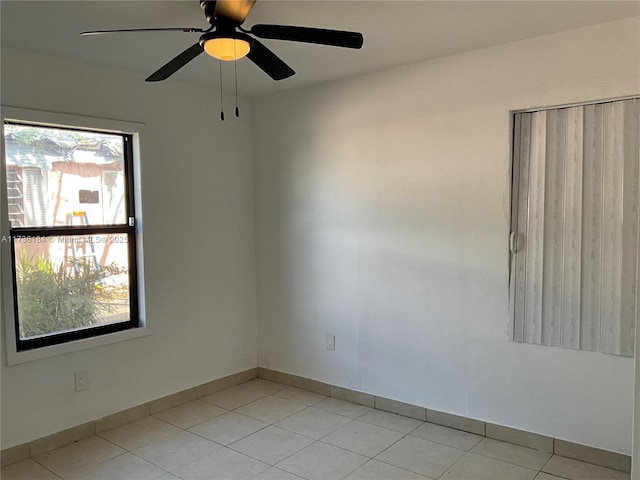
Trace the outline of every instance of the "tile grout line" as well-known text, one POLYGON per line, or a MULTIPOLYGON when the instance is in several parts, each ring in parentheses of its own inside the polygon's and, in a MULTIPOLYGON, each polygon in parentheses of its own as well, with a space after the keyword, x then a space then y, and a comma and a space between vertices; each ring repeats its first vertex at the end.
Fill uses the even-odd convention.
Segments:
MULTIPOLYGON (((310 444, 296 451, 277 462, 273 465, 267 464, 271 466, 269 467, 277 468, 288 473, 292 473, 275 466, 290 457, 313 445, 317 440, 311 438, 299 433, 288 430, 279 426, 274 423, 266 422, 268 425, 257 431, 247 435, 238 440, 232 443, 236 443, 250 436, 271 426, 278 428, 287 432, 296 434, 312 440, 310 444)), ((310 406, 306 406, 306 408, 279 419, 276 423, 280 421, 290 417, 307 409, 310 406)), ((255 458, 243 453, 236 450, 233 450, 244 455, 250 458, 255 458)), ((276 397, 284 400, 288 400, 280 397, 276 397)), ((274 394, 270 394, 271 396, 275 396, 276 391, 274 394)), ((261 421, 265 420, 255 419, 261 421)), ((260 461, 262 460, 256 459, 254 459, 260 461)), ((252 417, 248 417, 251 418, 256 418, 252 417)))
MULTIPOLYGON (((298 433, 276 425, 276 423, 299 413, 313 406, 309 405, 304 404, 306 405, 304 409, 298 411, 284 417, 278 420, 274 423, 266 422, 268 425, 255 432, 249 434, 231 443, 236 443, 250 436, 271 426, 278 428, 287 432, 296 434, 312 440, 310 444, 296 451, 279 461, 275 464, 270 466, 274 468, 279 468, 275 466, 284 461, 294 455, 310 447, 316 443, 320 443, 320 440, 309 437, 303 434, 298 433)), ((275 392, 272 394, 266 394, 264 398, 268 395, 294 403, 296 403, 292 401, 285 398, 279 397, 275 394, 280 392, 275 392)), ((230 445, 227 447, 250 458, 255 458, 243 453, 231 448, 230 445)), ((254 417, 251 417, 247 415, 243 416, 264 422, 264 420, 258 419, 254 417)), ((323 438, 334 432, 332 431, 322 437, 323 438)), ((344 425, 347 425, 355 419, 349 419, 352 420, 344 425)), ((279 469, 286 472, 291 473, 281 468, 279 469)), ((238 412, 237 412, 236 413, 244 415, 238 412)), ((333 413, 332 411, 327 413, 333 413)), ((344 418, 350 418, 349 416, 344 418)), ((254 459, 260 461, 262 460, 256 459, 254 459)), ((297 386, 293 388, 298 388, 297 386)), ((330 396, 326 398, 331 398, 330 396)), ((241 406, 237 408, 242 408, 241 406)), ((340 414, 335 414, 338 415, 340 414)), ((340 428, 342 427, 337 427, 340 428)))
MULTIPOLYGON (((108 461, 115 459, 132 452, 109 441, 105 439, 104 440, 112 445, 117 448, 124 450, 124 452, 118 454, 112 457, 103 460, 94 465, 91 465, 92 468, 97 467, 108 461)), ((58 474, 49 468, 45 465, 39 462, 34 458, 32 458, 33 461, 59 478, 66 480, 65 477, 58 474)), ((81 439, 66 445, 72 445, 73 443, 77 443, 85 439, 81 439)), ((49 452, 43 452, 44 455, 49 452)), ((165 473, 167 472, 163 469, 162 469, 165 473)), ((75 467, 78 468, 83 468, 81 467, 75 467)), ((90 436, 86 438, 91 438, 90 436)), ((154 463, 153 465, 157 467, 154 463)))
POLYGON ((369 459, 371 460, 375 460, 386 465, 396 468, 400 468, 401 469, 415 474, 420 475, 430 480, 436 480, 431 477, 427 477, 429 476, 414 471, 404 467, 399 467, 396 465, 388 462, 382 459, 374 458, 369 459))
MULTIPOLYGON (((62 480, 66 480, 63 477, 54 472, 44 465, 39 462, 34 458, 30 457, 35 463, 43 468, 58 478, 62 480)), ((1 474, 0 477, 1 479, 1 474)))
MULTIPOLYGON (((536 475, 541 472, 541 470, 537 470, 533 468, 524 466, 520 464, 514 463, 511 461, 498 458, 494 457, 481 453, 470 450, 464 453, 468 453, 480 456, 497 461, 522 468, 532 471, 536 472, 536 475)), ((545 462, 545 466, 546 464, 550 459, 545 462)), ((521 447, 524 448, 528 448, 526 447, 521 447)))
POLYGON ((412 471, 407 468, 392 464, 389 463, 377 458, 372 458, 372 459, 368 461, 376 461, 393 467, 407 472, 422 476, 429 480, 437 480, 430 477, 426 475, 412 471))
MULTIPOLYGON (((551 457, 545 463, 541 468, 539 473, 548 473, 543 471, 546 466, 556 454, 554 453, 552 453, 551 457)), ((549 473, 549 475, 553 475, 562 478, 567 478, 565 477, 561 477, 560 475, 552 474, 549 473)), ((555 439, 554 438, 554 442, 555 444, 555 439)), ((554 446, 554 451, 555 449, 555 445, 554 446)), ((587 463, 589 462, 585 462, 583 463, 587 463)), ((564 457, 567 458, 569 457, 564 457)), ((602 467, 605 468, 607 467, 602 467)))
MULTIPOLYGON (((395 467, 398 468, 397 466, 388 463, 383 461, 384 460, 377 459, 377 457, 399 442, 403 439, 410 435, 408 434, 412 432, 416 429, 421 425, 417 425, 411 432, 405 434, 397 440, 372 457, 370 457, 361 453, 355 452, 345 447, 339 447, 335 445, 330 444, 326 442, 322 442, 322 439, 318 440, 318 442, 321 442, 327 445, 330 445, 337 448, 341 448, 350 452, 367 457, 368 459, 365 463, 365 464, 374 459, 381 462, 395 467)), ((373 425, 378 427, 381 428, 385 428, 378 425, 370 424, 368 425, 373 425)), ((393 431, 397 433, 402 433, 404 432, 399 432, 389 429, 385 429, 388 430, 393 431)), ((411 470, 403 469, 405 470, 414 473, 418 474, 418 472, 412 472, 411 470)), ((332 432, 321 438, 325 438, 333 432, 332 432)), ((354 469, 353 471, 348 473, 345 477, 354 471, 356 470, 354 469)), ((353 422, 348 422, 350 423, 345 424, 345 426, 348 425, 353 422)), ((335 430, 334 431, 334 432, 338 430, 340 427, 339 428, 335 430)), ((360 416, 363 416, 367 414, 364 414, 360 416)), ((354 421, 358 419, 356 419, 351 420, 354 421)), ((359 466, 355 469, 360 468, 359 466)), ((365 423, 369 423, 367 422, 362 422, 365 423)))
MULTIPOLYGON (((142 457, 133 451, 145 447, 156 441, 160 440, 181 432, 185 432, 198 436, 217 445, 221 445, 218 443, 200 436, 183 428, 162 419, 156 417, 155 414, 151 414, 146 417, 152 417, 158 421, 179 429, 180 432, 173 432, 159 438, 153 440, 153 442, 138 446, 133 449, 126 448, 123 446, 118 445, 103 437, 98 434, 95 435, 107 442, 126 451, 124 453, 103 461, 95 465, 96 467, 110 460, 127 454, 128 453, 140 459, 145 462, 150 464, 164 472, 156 477, 156 479, 167 474, 173 475, 177 477, 174 473, 149 460, 142 457)), ((173 407, 170 407, 157 413, 182 405, 182 403, 173 407)), ((206 454, 193 461, 195 461, 200 459, 209 454, 206 454)), ((183 404, 190 403, 188 402, 184 402, 183 404)))
POLYGON ((150 461, 146 459, 145 459, 132 451, 128 450, 127 451, 127 452, 144 461, 163 471, 165 473, 160 474, 156 479, 161 477, 167 474, 171 474, 175 476, 178 476, 171 472, 150 461))
MULTIPOLYGON (((126 449, 123 447, 119 447, 125 449, 127 453, 129 453, 163 471, 163 473, 154 479, 155 480, 167 474, 170 474, 179 478, 176 474, 139 455, 132 450, 126 449)), ((155 440, 153 441, 157 441, 165 438, 171 435, 179 433, 180 432, 175 432, 155 440)), ((194 462, 210 454, 207 453, 191 461, 194 462)), ((140 446, 133 449, 135 450, 151 445, 151 443, 140 446)), ((184 429, 180 429, 183 432, 193 433, 184 429)), ((217 443, 207 439, 209 441, 218 445, 217 443)), ((178 467, 177 469, 181 468, 186 465, 178 467)), ((99 464, 104 463, 103 461, 99 464)))
MULTIPOLYGON (((406 435, 408 436, 412 436, 410 437, 415 438, 438 444, 444 446, 462 451, 466 453, 470 453, 472 450, 481 440, 479 441, 472 447, 469 450, 462 448, 450 445, 437 440, 427 439, 413 435, 409 434, 406 435)), ((428 422, 423 422, 426 424, 431 424, 428 422)), ((434 424, 432 425, 436 425, 438 424, 434 424)), ((448 428, 450 427, 446 427, 444 428, 448 428)))
MULTIPOLYGON (((432 479, 426 475, 404 468, 398 466, 377 458, 380 455, 386 451, 401 440, 405 438, 410 436, 417 439, 427 441, 432 441, 410 435, 422 425, 418 425, 417 427, 393 444, 378 454, 374 459, 381 462, 392 466, 396 468, 402 468, 402 469, 416 474, 421 475, 432 480, 438 480, 436 479, 432 479)), ((439 476, 436 478, 441 478, 444 474, 462 459, 468 453, 468 451, 437 442, 433 441, 435 443, 464 452, 462 456, 458 459, 450 466, 439 476)), ((430 423, 425 421, 424 421, 423 424, 430 423)))
MULTIPOLYGON (((247 457, 264 463, 273 468, 279 468, 275 465, 311 446, 318 441, 305 435, 293 432, 275 424, 281 421, 305 410, 311 406, 305 404, 305 408, 277 420, 275 423, 256 418, 236 411, 236 410, 245 406, 263 399, 269 396, 294 403, 296 403, 288 399, 280 397, 275 394, 280 392, 275 392, 270 394, 266 394, 262 397, 256 400, 237 407, 233 412, 239 415, 266 423, 267 425, 254 432, 248 434, 239 439, 238 439, 226 446, 223 445, 224 448, 228 448, 233 451, 247 457), (266 429, 271 426, 287 432, 296 434, 312 440, 310 444, 298 450, 287 456, 273 465, 268 464, 268 463, 237 450, 230 446, 245 439, 248 437, 266 429)), ((279 469, 285 471, 287 470, 279 469)))
MULTIPOLYGON (((361 453, 355 452, 346 448, 336 446, 323 441, 321 440, 330 435, 341 428, 352 423, 353 421, 357 420, 370 412, 365 412, 356 418, 348 417, 337 413, 324 410, 323 411, 349 419, 350 421, 345 424, 326 434, 319 439, 316 439, 308 436, 285 428, 276 424, 282 421, 306 410, 329 398, 336 398, 334 397, 324 396, 328 397, 320 401, 313 405, 309 405, 305 404, 305 408, 286 416, 279 419, 275 423, 265 422, 269 424, 268 425, 257 431, 247 435, 231 443, 236 443, 260 431, 272 426, 287 432, 302 436, 312 441, 311 443, 285 457, 271 467, 278 468, 286 472, 291 473, 276 466, 278 464, 312 446, 315 444, 320 443, 336 448, 340 448, 344 450, 367 458, 367 459, 362 465, 363 465, 374 459, 374 457, 370 457, 361 453)), ((269 395, 273 396, 280 399, 286 400, 290 402, 295 403, 294 401, 284 398, 277 396, 278 391, 273 393, 265 395, 265 397, 269 395)), ((259 461, 262 461, 244 453, 231 448, 231 444, 226 448, 229 448, 236 452, 259 461)), ((366 422, 362 422, 374 426, 398 433, 404 433, 402 432, 398 432, 394 430, 388 429, 384 427, 366 422)), ((344 478, 349 475, 354 471, 358 469, 361 465, 352 470, 340 478, 344 478)), ((409 434, 405 434, 395 442, 392 445, 404 438, 409 434)), ((245 415, 250 418, 261 421, 265 421, 260 419, 246 415, 245 415)), ((410 431, 413 431, 421 426, 419 425, 410 431)), ((257 399, 256 402, 261 399, 257 399)), ((301 401, 296 403, 302 403, 301 401)), ((237 408, 243 408, 241 406, 237 408)), ((379 452, 378 455, 383 452, 379 452)), ((323 410, 319 408, 317 409, 323 410)), ((237 412, 235 413, 241 414, 237 412)))
MULTIPOLYGON (((238 439, 231 442, 227 445, 224 445, 208 438, 200 434, 195 432, 191 432, 188 428, 186 431, 206 440, 210 441, 224 448, 230 448, 230 445, 246 438, 249 436, 259 432, 272 425, 266 422, 262 422, 267 424, 267 425, 238 439)), ((242 416, 248 419, 262 421, 251 417, 247 416, 234 411, 230 411, 227 413, 234 413, 242 416)), ((197 425, 200 425, 209 421, 214 420, 219 417, 215 417, 197 425)), ((194 429, 195 427, 189 427, 194 429)))
POLYGON ((443 478, 452 468, 466 456, 471 452, 469 451, 465 451, 463 455, 451 465, 439 476, 438 476, 436 480, 443 478))

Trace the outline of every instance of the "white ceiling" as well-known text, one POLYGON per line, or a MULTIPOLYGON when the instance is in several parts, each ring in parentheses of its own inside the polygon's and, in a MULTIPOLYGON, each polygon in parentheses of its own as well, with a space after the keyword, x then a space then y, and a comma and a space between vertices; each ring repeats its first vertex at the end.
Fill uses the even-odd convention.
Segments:
MULTIPOLYGON (((256 23, 271 23, 362 31, 365 40, 363 50, 357 50, 269 40, 262 40, 297 72, 295 76, 279 82, 274 82, 247 59, 237 62, 240 91, 247 94, 262 94, 382 69, 398 65, 457 53, 599 23, 640 15, 640 1, 415 1, 343 1, 292 1, 258 0, 245 23, 245 29, 256 23)), ((82 30, 155 27, 208 27, 197 0, 168 1, 1 1, 0 5, 2 45, 74 58, 96 64, 129 70, 138 73, 141 81, 176 55, 197 41, 198 33, 165 32, 129 33, 95 36, 79 36, 82 30)), ((218 88, 218 62, 202 54, 168 80, 218 88)), ((224 64, 226 88, 233 71, 232 65, 224 64)))

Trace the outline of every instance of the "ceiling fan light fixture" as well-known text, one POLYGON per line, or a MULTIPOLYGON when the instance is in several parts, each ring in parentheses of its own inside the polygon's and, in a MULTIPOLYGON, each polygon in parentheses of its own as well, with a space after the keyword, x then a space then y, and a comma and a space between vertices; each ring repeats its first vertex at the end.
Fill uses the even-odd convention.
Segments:
POLYGON ((81 35, 92 35, 121 32, 166 31, 180 31, 188 33, 202 32, 203 34, 196 43, 186 49, 145 79, 148 83, 165 80, 204 52, 221 61, 233 61, 246 57, 265 73, 274 80, 283 80, 295 74, 294 70, 258 39, 273 39, 357 49, 363 46, 363 35, 357 32, 297 26, 262 24, 254 24, 248 31, 241 26, 257 0, 200 0, 200 4, 210 25, 207 29, 190 27, 148 28, 84 31, 81 35))
POLYGON ((224 61, 232 61, 240 59, 244 57, 249 53, 251 46, 250 37, 237 33, 233 36, 227 35, 219 35, 214 34, 202 35, 201 44, 207 54, 217 59, 224 61))

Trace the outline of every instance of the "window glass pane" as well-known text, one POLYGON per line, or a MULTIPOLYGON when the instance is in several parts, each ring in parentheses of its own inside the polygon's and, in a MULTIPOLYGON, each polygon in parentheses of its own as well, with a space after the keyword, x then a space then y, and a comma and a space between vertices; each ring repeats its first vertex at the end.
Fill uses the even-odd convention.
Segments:
POLYGON ((20 339, 26 339, 48 334, 64 332, 126 321, 130 319, 128 251, 128 235, 123 234, 26 237, 15 237, 15 262, 18 314, 20 339))
POLYGON ((75 225, 115 225, 126 224, 123 136, 117 135, 25 125, 7 124, 4 129, 7 171, 8 203, 12 228, 75 225))

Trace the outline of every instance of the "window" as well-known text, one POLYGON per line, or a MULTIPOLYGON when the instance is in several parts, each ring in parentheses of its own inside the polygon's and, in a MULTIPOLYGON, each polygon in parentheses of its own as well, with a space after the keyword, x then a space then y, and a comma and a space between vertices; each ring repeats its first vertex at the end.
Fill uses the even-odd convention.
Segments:
POLYGON ((640 99, 627 99, 579 106, 518 113, 514 115, 510 294, 512 319, 510 334, 514 341, 633 356, 635 323, 638 306, 638 299, 640 136, 640 99))
POLYGON ((133 135, 15 121, 4 121, 4 179, 6 189, 9 236, 3 238, 3 244, 10 243, 16 351, 24 351, 140 327, 139 310, 134 186, 133 135))

